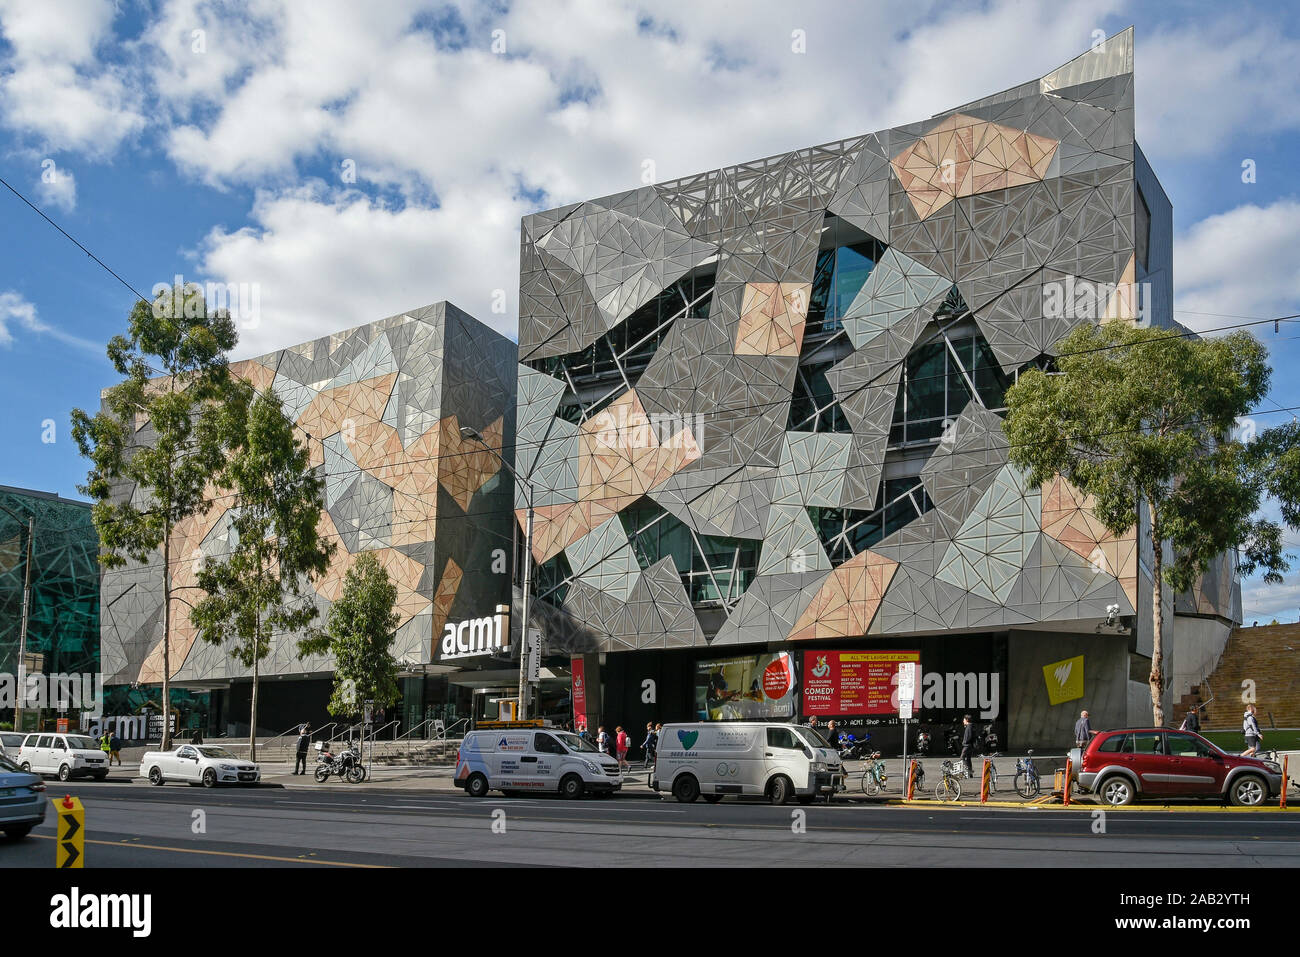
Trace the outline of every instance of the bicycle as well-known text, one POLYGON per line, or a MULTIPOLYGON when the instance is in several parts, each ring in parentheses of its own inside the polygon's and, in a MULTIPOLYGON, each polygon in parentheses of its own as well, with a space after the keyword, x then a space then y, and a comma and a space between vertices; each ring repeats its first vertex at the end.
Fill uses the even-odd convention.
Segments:
POLYGON ((960 781, 972 777, 961 763, 954 766, 952 761, 946 760, 941 763, 941 780, 935 791, 936 799, 942 802, 959 800, 961 796, 961 786, 960 781))
POLYGON ((860 781, 860 789, 869 796, 873 796, 886 788, 888 778, 885 764, 880 752, 876 751, 870 754, 867 759, 868 763, 866 768, 863 772, 860 781))
POLYGON ((1029 750, 1029 757, 1018 759, 1014 779, 1014 788, 1020 796, 1027 799, 1037 796, 1040 791, 1040 782, 1039 775, 1032 757, 1033 751, 1029 750))

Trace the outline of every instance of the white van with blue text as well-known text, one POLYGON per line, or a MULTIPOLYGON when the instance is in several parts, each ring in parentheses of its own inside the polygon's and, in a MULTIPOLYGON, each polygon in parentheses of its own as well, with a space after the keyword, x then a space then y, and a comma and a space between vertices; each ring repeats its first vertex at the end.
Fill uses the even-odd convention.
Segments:
POLYGON ((807 804, 822 794, 829 798, 845 789, 843 765, 839 757, 814 730, 786 723, 766 722, 706 722, 664 725, 649 785, 656 791, 670 791, 679 802, 692 802, 701 797, 713 804, 728 795, 763 796, 775 804, 784 804, 794 799, 807 804))
POLYGON ((607 796, 621 788, 621 777, 617 762, 581 737, 565 731, 535 728, 511 730, 489 730, 473 731, 467 734, 458 753, 455 783, 471 796, 480 797, 495 789, 507 794, 527 791, 557 792, 567 798, 577 798, 588 792, 607 796))

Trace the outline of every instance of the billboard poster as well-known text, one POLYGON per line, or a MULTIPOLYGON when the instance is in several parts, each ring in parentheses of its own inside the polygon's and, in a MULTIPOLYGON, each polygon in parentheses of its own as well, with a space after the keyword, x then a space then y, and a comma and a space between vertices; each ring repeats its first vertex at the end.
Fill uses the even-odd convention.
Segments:
POLYGON ((784 652, 771 654, 716 658, 696 663, 695 686, 697 716, 701 720, 755 720, 791 718, 795 713, 795 682, 791 654, 784 652))
POLYGON ((587 713, 585 675, 585 659, 581 656, 573 656, 571 660, 571 693, 574 716, 573 730, 580 732, 586 730, 586 717, 587 713))
POLYGON ((920 651, 854 650, 830 651, 808 651, 804 653, 803 713, 810 716, 898 715, 899 710, 897 688, 899 663, 920 661, 920 651))

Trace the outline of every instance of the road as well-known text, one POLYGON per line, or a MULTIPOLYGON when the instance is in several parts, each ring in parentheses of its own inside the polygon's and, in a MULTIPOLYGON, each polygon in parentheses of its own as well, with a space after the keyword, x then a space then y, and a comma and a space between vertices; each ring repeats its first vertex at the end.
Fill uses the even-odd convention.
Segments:
MULTIPOLYGON (((1101 834, 1092 810, 923 808, 847 803, 781 808, 759 803, 685 804, 626 796, 568 802, 544 797, 474 799, 458 794, 413 794, 409 792, 308 792, 269 788, 209 791, 187 788, 89 782, 57 786, 81 798, 86 806, 86 866, 173 867, 557 866, 1051 866, 1294 867, 1300 864, 1300 822, 1287 813, 1106 811, 1101 834)), ((51 866, 54 854, 54 815, 23 842, 0 841, 0 867, 51 866)))

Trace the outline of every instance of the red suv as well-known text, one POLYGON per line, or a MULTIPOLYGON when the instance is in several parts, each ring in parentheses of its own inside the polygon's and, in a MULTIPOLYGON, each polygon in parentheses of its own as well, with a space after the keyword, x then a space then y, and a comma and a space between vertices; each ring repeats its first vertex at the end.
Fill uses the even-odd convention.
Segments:
POLYGON ((1122 806, 1141 798, 1220 797, 1240 806, 1258 806, 1282 791, 1282 768, 1275 762, 1229 754, 1196 733, 1150 728, 1099 732, 1081 754, 1077 748, 1069 754, 1080 789, 1096 794, 1105 805, 1122 806))

